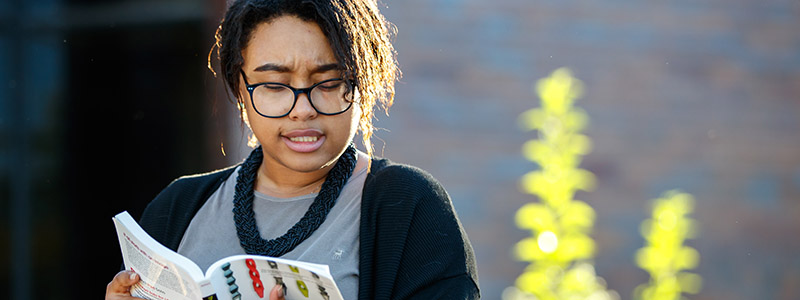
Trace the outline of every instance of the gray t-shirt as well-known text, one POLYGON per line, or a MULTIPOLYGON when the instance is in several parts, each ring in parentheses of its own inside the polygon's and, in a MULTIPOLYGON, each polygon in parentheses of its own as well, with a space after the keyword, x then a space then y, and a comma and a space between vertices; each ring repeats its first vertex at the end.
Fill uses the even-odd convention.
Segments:
MULTIPOLYGON (((284 258, 328 265, 336 283, 345 299, 356 299, 358 294, 358 280, 360 209, 362 192, 368 169, 363 166, 367 159, 364 153, 358 152, 359 165, 346 183, 336 203, 321 226, 308 238, 291 251, 281 257, 284 258)), ((201 269, 206 270, 212 263, 221 258, 246 253, 240 244, 233 219, 233 197, 239 168, 224 182, 212 195, 193 218, 184 235, 178 248, 178 252, 195 262, 201 269)), ((272 239, 284 234, 304 215, 316 196, 316 193, 290 198, 275 198, 255 191, 253 207, 258 228, 263 238, 272 239)))

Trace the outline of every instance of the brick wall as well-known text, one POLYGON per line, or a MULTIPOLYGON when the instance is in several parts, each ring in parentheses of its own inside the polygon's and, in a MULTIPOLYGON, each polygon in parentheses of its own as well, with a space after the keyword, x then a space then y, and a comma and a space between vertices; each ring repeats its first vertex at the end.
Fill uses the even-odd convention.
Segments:
POLYGON ((499 299, 502 289, 512 284, 525 265, 510 258, 511 245, 526 235, 512 223, 515 210, 534 197, 520 193, 518 179, 537 166, 521 158, 521 143, 536 136, 518 129, 517 118, 522 111, 539 105, 531 84, 560 66, 570 67, 585 84, 586 95, 576 103, 592 117, 587 133, 595 145, 582 166, 598 175, 597 190, 576 195, 596 209, 597 272, 626 300, 636 285, 646 282, 648 275, 633 264, 633 253, 644 244, 637 227, 648 215, 648 201, 669 189, 679 188, 697 197, 695 217, 701 224, 701 237, 688 243, 700 251, 702 259, 697 271, 704 279, 703 292, 691 299, 797 299, 800 295, 800 241, 800 220, 800 113, 800 3, 793 1, 743 1, 739 0, 679 1, 434 1, 385 1, 383 12, 398 28, 395 44, 404 75, 389 117, 379 114, 378 126, 388 130, 377 132, 376 149, 391 159, 424 167, 447 187, 475 248, 485 299, 499 299))

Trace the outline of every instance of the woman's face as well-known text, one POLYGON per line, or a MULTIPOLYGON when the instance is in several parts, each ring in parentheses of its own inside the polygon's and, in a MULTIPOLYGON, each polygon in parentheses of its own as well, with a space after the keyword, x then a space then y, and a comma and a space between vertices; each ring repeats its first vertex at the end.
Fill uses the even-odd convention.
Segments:
MULTIPOLYGON (((317 113, 310 103, 307 94, 300 94, 294 107, 287 116, 279 118, 267 118, 260 115, 253 109, 249 94, 242 79, 240 94, 245 105, 248 123, 262 147, 264 154, 263 166, 272 171, 286 170, 300 172, 312 172, 320 170, 333 164, 352 140, 357 130, 359 112, 358 105, 352 105, 349 110, 337 115, 324 115, 317 113)), ((246 48, 241 52, 244 60, 243 69, 248 83, 276 82, 286 84, 296 88, 306 88, 324 80, 341 77, 341 70, 327 39, 316 23, 304 21, 294 16, 282 16, 256 26, 246 48)))

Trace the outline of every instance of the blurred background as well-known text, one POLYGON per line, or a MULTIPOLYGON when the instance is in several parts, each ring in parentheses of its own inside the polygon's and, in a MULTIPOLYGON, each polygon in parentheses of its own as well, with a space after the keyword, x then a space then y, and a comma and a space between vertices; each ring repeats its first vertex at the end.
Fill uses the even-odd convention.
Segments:
MULTIPOLYGON (((587 112, 591 123, 585 133, 594 143, 581 166, 597 176, 596 189, 576 195, 595 209, 596 272, 624 299, 630 299, 634 287, 648 280, 648 274, 634 265, 634 252, 645 244, 638 225, 650 215, 650 200, 675 187, 695 196, 700 236, 686 243, 700 252, 700 265, 693 271, 703 277, 702 291, 690 299, 800 299, 800 94, 800 2, 793 0, 598 1, 518 0, 384 0, 381 11, 397 26, 395 45, 403 74, 390 115, 377 113, 376 152, 393 160, 425 168, 447 188, 476 252, 483 299, 499 299, 526 266, 511 256, 512 245, 530 234, 514 225, 515 210, 536 198, 519 190, 520 177, 538 166, 522 158, 521 145, 536 135, 519 129, 518 114, 540 104, 531 86, 558 67, 569 67, 584 84, 584 96, 575 104, 587 112)), ((0 239, 0 294, 12 299, 95 299, 103 296, 106 284, 120 268, 121 258, 111 217, 126 209, 137 219, 148 201, 177 176, 213 170, 239 162, 249 150, 244 144, 247 136, 220 82, 205 68, 214 31, 225 6, 224 0, 0 0, 0 239)))

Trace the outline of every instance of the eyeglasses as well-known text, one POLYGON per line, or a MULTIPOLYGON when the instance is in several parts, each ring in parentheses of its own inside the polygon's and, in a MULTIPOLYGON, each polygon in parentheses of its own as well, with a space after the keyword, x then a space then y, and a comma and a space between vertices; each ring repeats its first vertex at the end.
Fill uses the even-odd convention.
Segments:
POLYGON ((307 95, 309 102, 316 112, 323 115, 335 115, 343 113, 351 107, 353 102, 352 82, 339 78, 335 78, 326 80, 316 83, 309 87, 305 88, 295 88, 285 84, 274 82, 269 82, 249 84, 243 71, 240 71, 244 80, 246 88, 250 95, 251 103, 258 114, 268 118, 280 118, 289 114, 293 109, 296 104, 300 94, 304 93, 307 95))

